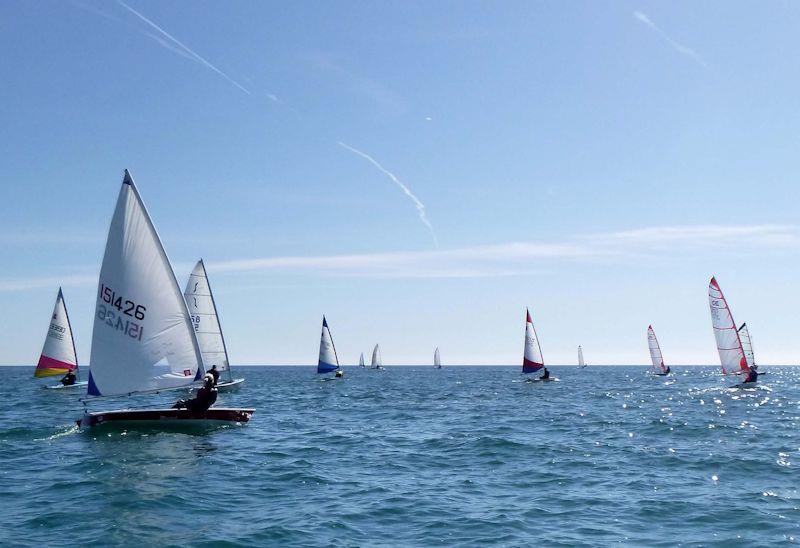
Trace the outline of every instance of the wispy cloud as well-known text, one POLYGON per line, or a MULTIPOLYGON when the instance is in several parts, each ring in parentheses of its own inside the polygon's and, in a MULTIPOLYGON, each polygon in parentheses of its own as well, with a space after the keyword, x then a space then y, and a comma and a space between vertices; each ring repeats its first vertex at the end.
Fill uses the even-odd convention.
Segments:
POLYGON ((649 16, 642 12, 638 11, 634 11, 633 14, 635 18, 655 32, 678 52, 691 58, 703 67, 707 67, 706 63, 696 51, 680 43, 675 40, 652 21, 649 16))
POLYGON ((429 229, 435 245, 438 249, 438 239, 432 226, 427 216, 426 210, 425 206, 409 188, 395 175, 384 167, 376 160, 372 156, 341 141, 337 143, 344 148, 365 159, 388 177, 410 198, 417 210, 420 220, 429 229))
POLYGON ((252 94, 249 90, 210 62, 173 36, 150 19, 121 0, 117 0, 118 4, 141 20, 158 33, 161 37, 145 33, 167 49, 197 62, 211 70, 248 95, 252 94))
MULTIPOLYGON (((647 227, 633 230, 571 236, 558 241, 513 242, 430 251, 371 253, 311 256, 257 257, 207 263, 207 267, 211 273, 283 273, 338 277, 403 278, 469 278, 509 276, 529 274, 555 264, 587 262, 613 264, 643 257, 672 261, 676 255, 684 256, 693 251, 706 255, 724 252, 752 255, 765 250, 800 249, 800 226, 763 224, 742 226, 708 225, 647 227)), ((90 268, 82 268, 80 273, 64 276, 0 278, 0 292, 16 292, 56 286, 90 286, 97 283, 97 275, 86 275, 90 268)), ((175 264, 177 270, 189 271, 194 264, 175 264)))

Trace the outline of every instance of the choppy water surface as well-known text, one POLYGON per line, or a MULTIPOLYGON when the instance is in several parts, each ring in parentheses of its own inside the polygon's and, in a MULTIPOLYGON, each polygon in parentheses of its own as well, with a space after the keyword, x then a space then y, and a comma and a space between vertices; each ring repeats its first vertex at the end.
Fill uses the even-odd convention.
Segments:
MULTIPOLYGON (((311 368, 238 368, 247 381, 238 393, 220 395, 220 405, 257 407, 249 425, 200 433, 81 433, 71 425, 83 410, 76 394, 43 390, 29 368, 4 368, 0 422, 0 544, 31 545, 282 545, 570 545, 767 545, 796 542, 800 535, 800 368, 772 368, 756 390, 731 390, 713 368, 676 368, 677 375, 668 379, 649 377, 644 368, 552 368, 560 383, 521 383, 517 368, 388 368, 384 373, 348 367, 345 382, 318 382, 311 368)), ((164 395, 128 400, 139 407, 153 404, 164 395)), ((93 411, 120 406, 119 402, 92 402, 93 411)))

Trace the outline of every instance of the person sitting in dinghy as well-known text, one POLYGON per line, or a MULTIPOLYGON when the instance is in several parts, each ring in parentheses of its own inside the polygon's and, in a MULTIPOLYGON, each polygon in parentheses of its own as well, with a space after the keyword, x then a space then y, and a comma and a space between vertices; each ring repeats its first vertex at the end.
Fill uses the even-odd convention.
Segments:
POLYGON ((754 364, 749 370, 746 378, 744 382, 747 383, 755 383, 757 380, 758 376, 757 365, 754 364))
POLYGON ((216 364, 214 364, 208 372, 210 374, 213 376, 214 384, 215 387, 218 383, 219 375, 216 364))
POLYGON ((543 372, 540 378, 542 380, 547 380, 550 378, 550 374, 549 370, 545 367, 544 366, 543 372))
POLYGON ((207 410, 216 402, 218 391, 214 384, 214 377, 208 372, 203 378, 204 385, 199 389, 195 398, 187 400, 178 400, 172 407, 176 409, 187 409, 192 412, 202 412, 207 410))
POLYGON ((665 375, 669 375, 671 373, 671 369, 670 366, 667 366, 665 373, 665 375))
POLYGON ((64 386, 71 386, 75 384, 77 379, 76 375, 72 370, 68 370, 66 374, 60 379, 60 383, 64 386))

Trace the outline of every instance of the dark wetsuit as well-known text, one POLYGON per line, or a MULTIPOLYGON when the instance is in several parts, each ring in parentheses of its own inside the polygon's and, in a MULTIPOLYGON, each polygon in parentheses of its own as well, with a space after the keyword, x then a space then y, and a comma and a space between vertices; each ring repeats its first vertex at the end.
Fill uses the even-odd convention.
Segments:
POLYGON ((669 366, 668 366, 665 372, 666 375, 670 374, 671 370, 669 366))
POLYGON ((541 377, 540 378, 540 379, 545 380, 549 379, 550 377, 549 369, 545 368, 541 377))
POLYGON ((173 408, 185 408, 193 412, 201 412, 210 408, 216 402, 218 390, 214 387, 208 388, 204 386, 199 389, 195 398, 188 400, 180 400, 173 405, 173 408))
POLYGON ((75 384, 77 379, 76 375, 71 371, 69 371, 61 380, 60 378, 60 383, 65 386, 70 386, 75 384))
POLYGON ((758 373, 755 369, 751 368, 750 368, 747 376, 744 382, 746 383, 755 382, 757 381, 758 373))
POLYGON ((212 375, 214 379, 214 385, 216 386, 218 383, 219 377, 220 375, 218 370, 214 368, 213 368, 207 372, 212 375))

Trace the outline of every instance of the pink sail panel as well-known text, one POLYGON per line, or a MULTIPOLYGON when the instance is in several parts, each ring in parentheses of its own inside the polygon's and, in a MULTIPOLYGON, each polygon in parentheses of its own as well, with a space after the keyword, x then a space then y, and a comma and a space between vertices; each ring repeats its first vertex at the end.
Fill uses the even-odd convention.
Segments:
POLYGON ((746 357, 738 331, 727 302, 715 278, 711 277, 708 289, 709 302, 713 329, 720 358, 723 374, 746 373, 749 369, 746 357))
POLYGON ((652 327, 653 326, 649 326, 647 331, 648 343, 652 364, 653 367, 657 372, 666 373, 667 369, 666 365, 664 363, 663 356, 656 336, 652 327))
POLYGON ((59 290, 42 350, 34 375, 36 377, 44 377, 64 374, 68 371, 76 370, 78 366, 72 332, 61 289, 59 290))
POLYGON ((541 369, 544 365, 541 349, 537 335, 531 319, 529 311, 526 311, 526 324, 525 341, 522 373, 532 373, 541 369))

